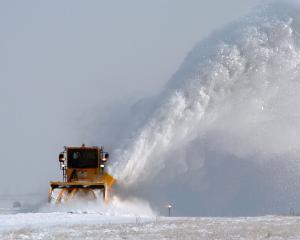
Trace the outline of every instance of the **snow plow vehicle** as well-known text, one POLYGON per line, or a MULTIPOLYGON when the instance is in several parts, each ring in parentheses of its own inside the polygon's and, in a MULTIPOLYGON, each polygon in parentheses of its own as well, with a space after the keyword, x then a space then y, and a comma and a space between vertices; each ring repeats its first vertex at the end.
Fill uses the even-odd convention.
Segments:
POLYGON ((63 181, 50 182, 50 189, 48 198, 50 203, 60 204, 74 199, 81 199, 85 201, 91 201, 103 198, 106 202, 109 198, 109 193, 112 186, 115 182, 115 179, 105 171, 105 165, 109 158, 109 153, 104 151, 104 147, 86 147, 84 144, 80 147, 64 147, 64 151, 59 154, 59 160, 60 168, 62 171, 62 175, 63 181))

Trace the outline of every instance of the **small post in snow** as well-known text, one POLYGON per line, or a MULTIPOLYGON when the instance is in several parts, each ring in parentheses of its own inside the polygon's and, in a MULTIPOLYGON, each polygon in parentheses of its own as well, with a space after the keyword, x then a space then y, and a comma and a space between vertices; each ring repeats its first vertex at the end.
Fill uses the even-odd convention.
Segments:
POLYGON ((168 211, 168 215, 170 218, 171 214, 171 211, 172 205, 170 204, 167 205, 168 211))

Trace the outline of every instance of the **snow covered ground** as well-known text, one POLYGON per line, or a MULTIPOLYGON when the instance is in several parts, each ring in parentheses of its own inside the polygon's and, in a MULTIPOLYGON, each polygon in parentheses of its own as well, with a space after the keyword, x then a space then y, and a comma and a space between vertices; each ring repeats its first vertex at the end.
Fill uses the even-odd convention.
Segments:
POLYGON ((23 214, 0 215, 0 240, 17 239, 81 239, 149 239, 277 239, 300 239, 300 217, 271 216, 247 218, 177 218, 157 217, 152 218, 128 216, 106 216, 95 213, 72 213, 21 213, 23 214))

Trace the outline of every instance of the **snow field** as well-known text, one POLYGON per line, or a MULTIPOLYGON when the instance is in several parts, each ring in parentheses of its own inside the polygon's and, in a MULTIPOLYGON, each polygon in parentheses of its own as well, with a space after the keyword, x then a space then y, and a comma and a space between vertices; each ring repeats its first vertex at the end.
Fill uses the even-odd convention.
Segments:
POLYGON ((42 216, 44 214, 28 214, 6 215, 7 219, 11 219, 3 224, 4 215, 0 217, 1 222, 0 239, 6 240, 19 239, 60 239, 64 240, 79 239, 115 239, 144 239, 210 239, 286 239, 300 239, 300 217, 270 216, 246 218, 173 218, 159 217, 155 218, 123 217, 105 217, 98 214, 83 214, 53 213, 42 216), (40 218, 40 222, 37 221, 30 224, 25 224, 25 220, 31 221, 31 220, 40 218), (9 223, 16 223, 13 228, 9 223))

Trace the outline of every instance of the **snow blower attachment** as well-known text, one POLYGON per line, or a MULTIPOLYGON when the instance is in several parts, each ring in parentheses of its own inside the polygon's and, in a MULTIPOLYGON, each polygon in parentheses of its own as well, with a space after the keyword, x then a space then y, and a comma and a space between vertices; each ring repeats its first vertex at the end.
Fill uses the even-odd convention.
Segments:
POLYGON ((110 155, 104 151, 103 147, 86 147, 84 144, 80 147, 65 147, 63 152, 59 153, 59 161, 63 176, 63 182, 50 182, 49 202, 59 203, 66 202, 75 198, 90 201, 97 200, 101 196, 105 201, 108 200, 108 196, 109 190, 115 182, 115 179, 105 171, 105 165, 110 155))

